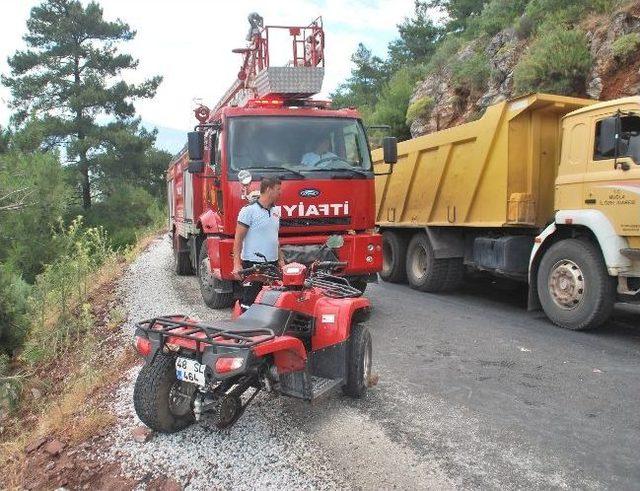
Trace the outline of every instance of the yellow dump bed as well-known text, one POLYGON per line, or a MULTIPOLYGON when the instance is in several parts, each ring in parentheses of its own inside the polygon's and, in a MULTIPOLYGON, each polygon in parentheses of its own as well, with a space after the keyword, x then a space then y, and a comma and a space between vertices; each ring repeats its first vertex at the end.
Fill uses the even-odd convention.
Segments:
MULTIPOLYGON (((398 144, 398 160, 392 175, 376 177, 377 225, 388 227, 456 226, 482 227, 523 226, 542 227, 552 215, 554 203, 554 186, 560 154, 561 132, 561 118, 569 112, 596 102, 591 100, 543 94, 532 94, 490 106, 479 120, 403 142, 398 144)), ((383 172, 390 167, 382 162, 382 149, 372 152, 376 172, 383 172)))

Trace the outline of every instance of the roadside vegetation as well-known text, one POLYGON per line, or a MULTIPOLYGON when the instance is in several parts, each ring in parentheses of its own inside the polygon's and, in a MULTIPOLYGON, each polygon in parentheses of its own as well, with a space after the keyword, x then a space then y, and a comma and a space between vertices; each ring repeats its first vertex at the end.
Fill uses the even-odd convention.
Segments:
POLYGON ((138 99, 153 97, 162 77, 154 77, 134 86, 123 81, 122 73, 137 66, 137 61, 119 49, 123 43, 134 38, 135 33, 125 22, 104 20, 100 4, 68 0, 46 0, 32 9, 24 37, 27 47, 9 57, 10 72, 2 75, 2 83, 11 90, 12 118, 8 128, 0 128, 0 442, 10 437, 11 420, 21 412, 26 401, 30 410, 45 411, 48 393, 62 390, 49 384, 48 369, 68 357, 83 368, 82 383, 88 386, 103 375, 96 374, 82 353, 103 318, 118 319, 110 305, 96 313, 96 292, 113 282, 138 249, 143 239, 164 226, 164 172, 171 155, 154 148, 156 133, 143 128, 132 104, 138 99), (34 388, 34 373, 40 384, 34 388))
MULTIPOLYGON (((480 94, 487 88, 492 72, 485 50, 492 37, 504 29, 513 28, 519 39, 527 40, 529 48, 519 61, 514 73, 515 93, 521 94, 533 91, 549 91, 562 94, 585 96, 585 80, 592 65, 586 34, 580 30, 580 22, 589 15, 611 13, 629 1, 621 0, 416 0, 413 15, 398 25, 398 38, 389 44, 385 59, 375 55, 362 43, 352 56, 353 68, 350 76, 331 96, 337 107, 355 106, 359 108, 367 124, 389 124, 393 134, 401 140, 410 138, 409 126, 418 117, 430 111, 430 104, 422 100, 410 101, 418 84, 445 69, 451 71, 451 81, 458 90, 480 94)), ((623 60, 635 53, 640 41, 636 34, 620 37, 614 45, 616 59, 623 60)))

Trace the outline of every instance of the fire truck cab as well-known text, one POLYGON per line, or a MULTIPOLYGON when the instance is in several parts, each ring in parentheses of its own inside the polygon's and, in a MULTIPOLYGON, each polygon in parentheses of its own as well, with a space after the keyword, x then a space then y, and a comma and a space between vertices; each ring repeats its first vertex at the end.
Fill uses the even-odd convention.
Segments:
MULTIPOLYGON (((324 33, 320 19, 305 27, 272 26, 265 27, 253 17, 250 45, 239 51, 244 59, 238 79, 212 111, 202 106, 195 111, 200 123, 189 133, 187 146, 171 163, 167 173, 170 223, 177 274, 197 274, 205 303, 212 308, 223 308, 231 305, 240 286, 233 276, 233 245, 238 213, 242 207, 258 197, 261 178, 278 177, 282 182, 282 196, 274 212, 280 214, 280 243, 286 259, 312 258, 327 251, 324 245, 330 235, 341 234, 345 244, 331 253, 348 264, 341 273, 356 286, 364 290, 367 281, 382 269, 382 237, 374 231, 375 211, 374 176, 369 145, 362 121, 355 109, 331 109, 329 102, 310 99, 312 95, 320 91, 324 69, 324 33), (293 58, 285 68, 269 66, 269 32, 274 29, 287 29, 293 40, 293 58)), ((384 140, 385 160, 393 164, 397 159, 396 140, 389 137, 384 140)))

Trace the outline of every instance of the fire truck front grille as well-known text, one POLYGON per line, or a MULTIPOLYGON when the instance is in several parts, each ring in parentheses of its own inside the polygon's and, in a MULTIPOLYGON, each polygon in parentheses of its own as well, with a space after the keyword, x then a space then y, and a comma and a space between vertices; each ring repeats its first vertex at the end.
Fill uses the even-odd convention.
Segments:
POLYGON ((347 225, 351 224, 351 217, 316 217, 312 218, 304 217, 298 218, 289 218, 280 220, 280 227, 296 227, 319 226, 342 225, 347 225))

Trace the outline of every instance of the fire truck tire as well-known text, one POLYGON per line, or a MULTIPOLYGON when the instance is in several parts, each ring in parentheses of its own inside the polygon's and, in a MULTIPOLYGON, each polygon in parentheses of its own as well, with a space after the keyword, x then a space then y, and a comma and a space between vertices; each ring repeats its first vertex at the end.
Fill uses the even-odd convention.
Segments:
POLYGON ((383 232, 383 266, 379 276, 385 281, 395 283, 401 283, 406 281, 406 265, 405 260, 407 249, 407 240, 405 236, 395 231, 388 230, 383 232))
POLYGON ((347 371, 346 384, 342 387, 344 394, 358 399, 364 396, 369 385, 371 376, 372 358, 372 344, 371 335, 368 329, 362 324, 356 324, 352 326, 347 349, 347 371))
POLYGON ((574 330, 586 330, 598 327, 609 318, 613 310, 616 291, 614 278, 609 276, 601 253, 590 240, 574 239, 566 239, 553 244, 543 256, 538 270, 537 286, 540 303, 547 317, 558 326, 574 330))
POLYGON ((432 246, 426 234, 422 233, 416 233, 411 240, 407 249, 406 262, 407 279, 411 288, 421 291, 434 293, 443 291, 447 287, 455 284, 455 275, 451 277, 450 283, 448 279, 450 272, 450 259, 436 259, 432 246))
POLYGON ((234 296, 233 291, 226 293, 220 293, 222 281, 214 276, 210 270, 210 264, 208 256, 208 249, 205 242, 200 249, 198 265, 198 279, 203 300, 206 305, 213 309, 222 309, 231 307, 234 300, 234 296))
POLYGON ((193 275, 193 269, 190 260, 187 239, 174 232, 173 237, 173 246, 175 269, 176 274, 182 276, 193 275))
POLYGON ((153 430, 164 433, 172 433, 187 427, 196 420, 192 408, 192 399, 195 394, 195 385, 176 380, 175 357, 160 352, 156 354, 153 360, 142 367, 135 382, 133 398, 135 411, 142 422, 153 430))

